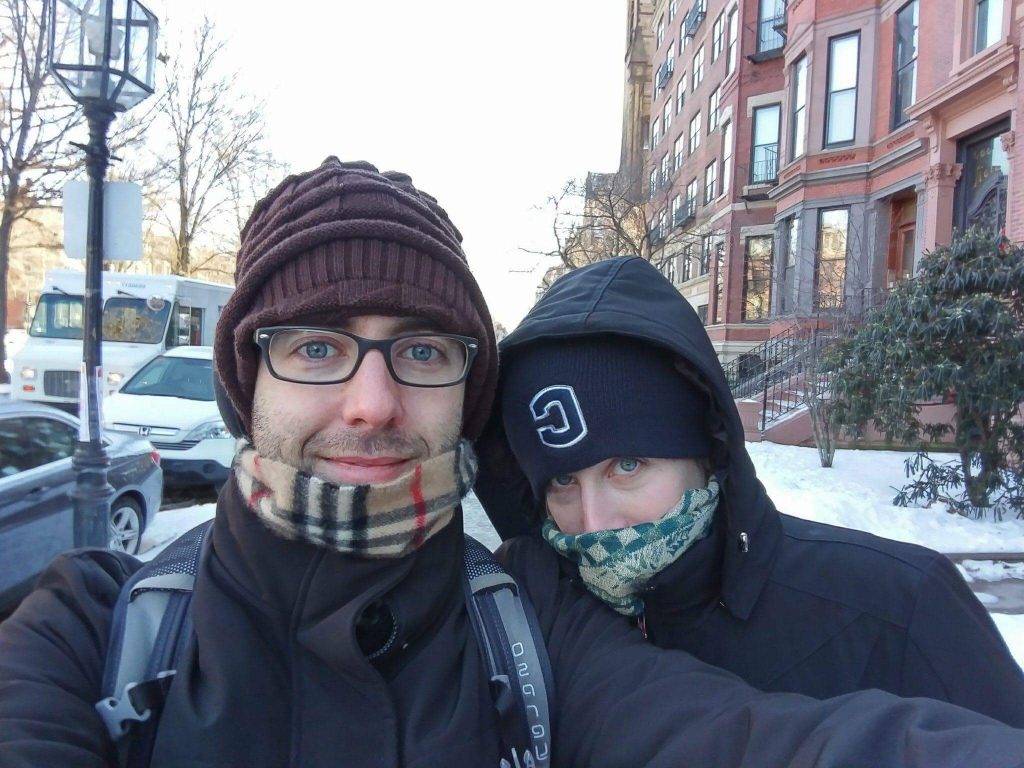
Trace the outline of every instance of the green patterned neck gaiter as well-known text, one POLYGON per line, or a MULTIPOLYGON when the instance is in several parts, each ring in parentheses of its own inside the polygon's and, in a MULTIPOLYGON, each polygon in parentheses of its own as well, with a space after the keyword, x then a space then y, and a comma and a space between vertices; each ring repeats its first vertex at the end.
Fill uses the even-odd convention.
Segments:
POLYGON ((550 517, 542 525, 542 536, 556 551, 578 565, 581 578, 592 593, 619 613, 629 616, 637 616, 643 613, 644 605, 638 594, 655 575, 673 563, 693 544, 707 535, 719 498, 719 484, 713 476, 705 488, 687 490, 676 505, 657 521, 622 528, 569 535, 562 533, 550 517))

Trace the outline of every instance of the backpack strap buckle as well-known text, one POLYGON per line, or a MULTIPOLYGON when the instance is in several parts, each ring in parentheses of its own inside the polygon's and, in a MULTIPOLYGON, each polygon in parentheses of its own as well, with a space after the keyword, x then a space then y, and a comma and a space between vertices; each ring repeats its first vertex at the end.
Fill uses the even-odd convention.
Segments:
POLYGON ((94 705, 113 740, 117 741, 126 735, 133 722, 143 722, 149 719, 154 709, 159 707, 165 699, 176 670, 167 670, 159 673, 155 678, 126 685, 120 698, 108 697, 101 700, 94 705))

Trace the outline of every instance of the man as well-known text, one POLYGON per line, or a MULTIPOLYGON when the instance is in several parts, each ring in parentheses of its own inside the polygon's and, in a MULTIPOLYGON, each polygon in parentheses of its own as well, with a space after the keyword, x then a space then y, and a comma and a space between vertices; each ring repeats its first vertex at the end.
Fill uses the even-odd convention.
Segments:
MULTIPOLYGON (((235 291, 217 327, 216 366, 230 401, 229 418, 247 434, 218 503, 208 553, 201 563, 190 610, 194 628, 166 697, 152 751, 152 766, 498 766, 501 753, 499 726, 462 594, 460 500, 472 482, 475 466, 467 440, 476 437, 490 408, 497 369, 490 318, 462 253, 459 234, 433 199, 415 190, 408 177, 330 158, 317 170, 289 178, 257 206, 243 233, 235 291)), ((682 654, 659 651, 559 575, 555 554, 539 549, 514 563, 515 575, 536 608, 554 671, 554 760, 557 765, 847 766, 1021 765, 1024 735, 973 713, 938 703, 902 701, 878 692, 834 702, 760 695, 733 677, 682 654)), ((0 633, 0 766, 113 766, 114 752, 95 710, 113 603, 136 561, 107 551, 81 551, 58 559, 0 633)))
POLYGON ((932 550, 780 514, 758 481, 745 447, 743 425, 717 356, 693 307, 660 272, 645 260, 620 258, 585 267, 562 276, 501 345, 500 405, 479 444, 481 459, 477 493, 503 536, 531 528, 562 556, 566 570, 617 612, 635 618, 655 646, 683 650, 712 665, 729 670, 760 690, 799 693, 823 699, 873 687, 907 697, 927 697, 956 703, 1018 728, 1024 727, 1024 676, 990 617, 948 559, 932 550))

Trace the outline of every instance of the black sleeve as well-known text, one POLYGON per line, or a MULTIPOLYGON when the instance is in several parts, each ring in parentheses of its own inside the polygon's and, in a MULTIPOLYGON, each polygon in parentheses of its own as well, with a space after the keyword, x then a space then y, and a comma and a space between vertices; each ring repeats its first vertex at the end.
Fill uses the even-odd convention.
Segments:
POLYGON ((810 767, 825 768, 1017 768, 1024 765, 1024 731, 1013 730, 982 715, 941 702, 900 698, 878 691, 866 691, 824 701, 792 694, 763 694, 731 674, 705 664, 683 652, 661 650, 646 642, 637 629, 564 578, 560 579, 554 553, 544 554, 545 544, 527 538, 508 548, 508 564, 534 603, 547 641, 555 678, 553 765, 598 768, 617 766, 748 768, 810 767))
POLYGON ((93 705, 100 697, 101 679, 112 611, 122 585, 136 566, 133 559, 102 550, 84 550, 58 557, 41 575, 36 587, 9 618, 0 625, 0 768, 36 768, 40 766, 72 766, 86 768, 116 765, 116 757, 105 727, 93 705))
POLYGON ((954 565, 944 557, 938 556, 925 574, 908 631, 900 694, 906 696, 925 696, 942 699, 987 715, 1018 728, 1024 728, 1024 675, 987 611, 970 589, 954 565))

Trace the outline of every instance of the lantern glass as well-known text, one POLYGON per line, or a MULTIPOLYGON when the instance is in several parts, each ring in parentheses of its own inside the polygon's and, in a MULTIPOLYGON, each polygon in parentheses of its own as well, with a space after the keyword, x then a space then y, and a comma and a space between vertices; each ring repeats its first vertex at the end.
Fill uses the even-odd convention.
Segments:
POLYGON ((118 111, 129 109, 150 95, 154 90, 157 29, 157 18, 137 0, 50 0, 50 68, 74 100, 84 103, 99 103, 118 111))

